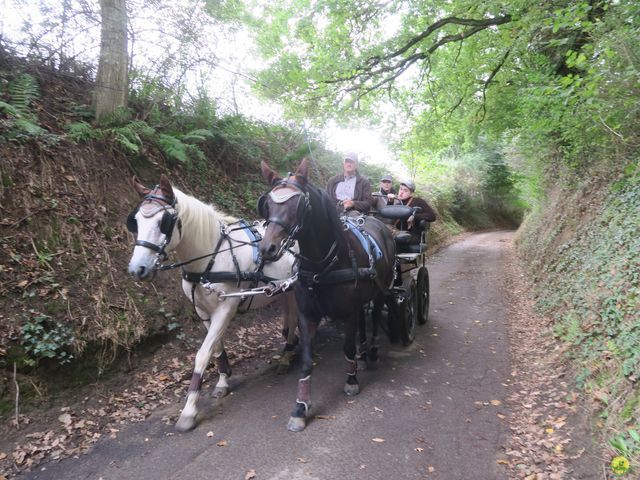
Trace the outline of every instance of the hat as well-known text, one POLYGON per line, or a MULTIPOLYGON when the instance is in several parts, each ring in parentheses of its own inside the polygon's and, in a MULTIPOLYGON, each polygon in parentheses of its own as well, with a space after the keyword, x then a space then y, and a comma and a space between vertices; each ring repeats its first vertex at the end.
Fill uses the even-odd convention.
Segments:
POLYGON ((415 192, 415 184, 413 180, 409 179, 401 182, 400 181, 400 185, 403 185, 407 187, 411 192, 415 192))
POLYGON ((393 181, 393 177, 392 176, 387 174, 388 175, 383 176, 380 181, 387 181, 391 182, 393 181))
POLYGON ((344 156, 344 160, 350 160, 354 162, 354 163, 358 163, 358 157, 357 153, 353 152, 349 152, 344 156))

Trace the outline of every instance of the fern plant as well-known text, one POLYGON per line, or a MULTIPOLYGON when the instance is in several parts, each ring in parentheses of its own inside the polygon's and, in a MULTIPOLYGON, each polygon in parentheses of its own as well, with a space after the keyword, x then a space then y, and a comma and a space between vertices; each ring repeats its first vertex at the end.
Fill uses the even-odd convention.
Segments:
POLYGON ((7 91, 9 98, 9 102, 0 101, 0 111, 8 118, 4 119, 0 119, 0 131, 5 130, 6 132, 3 136, 8 139, 20 141, 38 137, 48 143, 57 143, 58 137, 48 132, 37 124, 38 120, 36 115, 31 110, 31 105, 33 101, 38 99, 40 94, 38 84, 35 78, 28 74, 23 74, 8 84, 7 91))
POLYGON ((173 136, 165 134, 159 134, 156 140, 156 142, 161 151, 170 159, 176 160, 182 163, 189 163, 189 158, 186 149, 186 145, 179 139, 173 136))
POLYGON ((85 142, 102 138, 103 134, 102 130, 93 128, 89 123, 82 121, 78 122, 74 122, 67 125, 67 129, 69 138, 76 142, 85 142))
POLYGON ((11 102, 11 104, 19 114, 24 117, 33 117, 33 115, 29 108, 33 100, 39 99, 39 88, 36 80, 32 75, 26 74, 22 74, 15 80, 8 85, 8 92, 11 102))

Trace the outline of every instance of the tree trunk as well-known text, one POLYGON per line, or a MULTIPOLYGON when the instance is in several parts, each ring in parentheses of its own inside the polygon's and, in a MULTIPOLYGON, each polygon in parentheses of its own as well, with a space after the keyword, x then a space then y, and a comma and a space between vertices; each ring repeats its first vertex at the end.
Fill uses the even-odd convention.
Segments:
POLYGON ((100 0, 101 10, 101 36, 100 55, 95 93, 96 121, 99 123, 118 108, 126 105, 128 87, 127 18, 125 0, 100 0))

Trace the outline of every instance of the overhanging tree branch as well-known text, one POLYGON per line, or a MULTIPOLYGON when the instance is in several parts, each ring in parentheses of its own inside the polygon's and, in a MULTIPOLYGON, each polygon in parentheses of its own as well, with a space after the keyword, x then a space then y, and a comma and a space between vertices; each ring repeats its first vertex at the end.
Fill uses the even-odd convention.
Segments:
POLYGON ((511 21, 511 15, 480 20, 470 19, 462 19, 455 17, 450 17, 437 21, 420 34, 410 40, 402 47, 386 55, 373 57, 368 60, 351 75, 327 80, 321 82, 327 84, 334 84, 358 81, 358 84, 351 87, 346 90, 356 90, 364 88, 368 92, 380 87, 394 80, 416 62, 427 58, 440 47, 453 42, 460 42, 469 37, 492 26, 500 25, 511 21), (448 24, 456 24, 471 27, 456 34, 446 35, 437 40, 426 50, 416 52, 406 57, 402 57, 407 51, 416 46, 430 35, 448 24), (382 80, 377 81, 375 85, 365 87, 366 83, 379 76, 385 76, 382 80))
POLYGON ((494 67, 486 81, 483 83, 482 94, 482 115, 479 121, 483 121, 486 115, 486 92, 487 88, 497 74, 505 63, 511 51, 511 47, 505 51, 503 56, 496 66, 494 67))
POLYGON ((494 26, 510 22, 512 17, 509 15, 505 15, 505 16, 479 20, 475 19, 464 19, 456 17, 448 17, 440 20, 430 25, 427 29, 417 36, 408 41, 404 46, 386 55, 379 60, 389 60, 403 54, 411 48, 419 43, 437 30, 448 24, 454 24, 468 26, 472 26, 480 29, 484 29, 490 26, 494 26))

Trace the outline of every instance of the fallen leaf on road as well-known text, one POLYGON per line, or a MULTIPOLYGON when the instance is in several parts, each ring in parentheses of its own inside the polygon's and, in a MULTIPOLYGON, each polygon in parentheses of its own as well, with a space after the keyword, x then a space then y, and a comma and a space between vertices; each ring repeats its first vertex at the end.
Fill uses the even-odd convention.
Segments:
POLYGON ((65 413, 61 415, 58 418, 59 421, 66 425, 70 425, 72 423, 72 419, 70 414, 69 413, 65 413))
POLYGON ((384 412, 384 410, 379 408, 375 406, 374 407, 374 411, 380 412, 384 412))
POLYGON ((298 459, 297 457, 297 461, 300 463, 308 463, 308 460, 307 460, 303 458, 299 457, 298 459))
POLYGON ((208 431, 210 432, 207 432, 206 436, 209 438, 212 438, 214 435, 213 431, 208 431))
POLYGON ((253 469, 248 470, 245 475, 245 480, 250 480, 256 477, 256 471, 253 469))
POLYGON ((221 440, 217 442, 216 445, 220 447, 223 447, 228 445, 228 442, 225 440, 221 440))
POLYGON ((375 437, 377 438, 373 438, 372 441, 378 443, 383 443, 385 440, 383 438, 375 437))
POLYGON ((498 464, 509 465, 509 462, 507 460, 499 459, 501 460, 497 460, 497 462, 498 464))
POLYGON ((491 400, 490 403, 494 406, 499 406, 503 403, 499 400, 491 400))
POLYGON ((316 415, 315 418, 318 419, 335 419, 336 417, 332 415, 331 416, 325 415, 316 415))
POLYGON ((427 469, 429 473, 433 473, 435 470, 436 469, 432 466, 430 464, 427 468, 427 469))
POLYGON ((361 464, 359 468, 362 470, 366 468, 366 465, 365 464, 361 464))
POLYGON ((424 450, 424 449, 420 447, 416 447, 414 450, 417 452, 423 452, 424 450))

